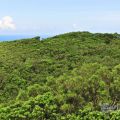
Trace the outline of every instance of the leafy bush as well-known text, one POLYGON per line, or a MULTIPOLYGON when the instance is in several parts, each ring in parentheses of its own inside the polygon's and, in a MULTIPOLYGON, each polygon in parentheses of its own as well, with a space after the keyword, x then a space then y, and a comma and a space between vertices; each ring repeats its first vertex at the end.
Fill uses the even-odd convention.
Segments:
POLYGON ((41 40, 43 41, 38 40, 39 36, 31 39, 25 39, 17 41, 5 42, 0 42, 0 120, 37 120, 41 119, 62 120, 76 120, 107 119, 119 120, 120 112, 119 110, 105 112, 101 112, 101 107, 105 102, 109 105, 120 105, 120 39, 120 35, 116 33, 114 34, 102 34, 98 33, 94 34, 87 32, 72 32, 41 40))

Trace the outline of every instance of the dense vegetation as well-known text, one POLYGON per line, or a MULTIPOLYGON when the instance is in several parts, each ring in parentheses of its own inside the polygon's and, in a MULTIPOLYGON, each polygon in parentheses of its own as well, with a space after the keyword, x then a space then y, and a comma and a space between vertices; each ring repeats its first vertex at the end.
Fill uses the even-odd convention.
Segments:
POLYGON ((109 111, 105 112, 101 111, 101 106, 104 104, 108 104, 112 106, 120 104, 120 35, 116 33, 114 34, 102 34, 98 33, 94 34, 87 32, 73 32, 41 40, 37 37, 30 39, 18 40, 20 41, 2 42, 0 44, 0 120, 47 120, 45 119, 54 120, 94 120, 105 119, 120 120, 120 110, 109 111))

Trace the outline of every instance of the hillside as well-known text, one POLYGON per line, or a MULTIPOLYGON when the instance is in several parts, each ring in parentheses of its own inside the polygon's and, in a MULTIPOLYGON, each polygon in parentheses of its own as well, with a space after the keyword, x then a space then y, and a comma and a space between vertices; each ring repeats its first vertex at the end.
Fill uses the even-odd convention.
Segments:
MULTIPOLYGON (((4 119, 17 120, 33 120, 52 119, 50 120, 60 119, 71 120, 83 118, 85 116, 89 118, 97 114, 97 117, 105 119, 105 113, 99 112, 101 109, 101 105, 105 103, 116 105, 120 104, 120 35, 116 33, 114 34, 106 34, 83 32, 72 32, 41 40, 35 38, 19 40, 8 42, 0 42, 0 120, 4 119), (89 115, 90 111, 92 113, 89 115)), ((116 113, 111 113, 111 117, 120 119, 120 111, 116 111, 116 113)))

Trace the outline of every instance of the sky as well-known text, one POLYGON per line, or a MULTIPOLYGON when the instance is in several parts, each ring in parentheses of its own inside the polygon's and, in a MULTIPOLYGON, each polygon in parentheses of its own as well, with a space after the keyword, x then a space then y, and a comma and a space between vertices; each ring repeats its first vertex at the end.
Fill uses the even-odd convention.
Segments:
POLYGON ((120 0, 0 0, 0 35, 11 35, 24 34, 33 35, 44 34, 42 35, 48 34, 48 35, 64 33, 66 32, 79 31, 100 32, 108 32, 113 33, 115 32, 120 33, 120 0))

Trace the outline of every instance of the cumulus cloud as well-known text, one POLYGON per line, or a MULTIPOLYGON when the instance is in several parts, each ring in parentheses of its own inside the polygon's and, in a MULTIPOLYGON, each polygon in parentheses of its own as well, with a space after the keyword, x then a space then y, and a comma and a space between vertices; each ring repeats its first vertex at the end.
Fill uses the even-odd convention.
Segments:
POLYGON ((15 24, 13 21, 12 17, 10 16, 7 16, 3 17, 0 21, 0 29, 6 30, 7 29, 15 30, 16 29, 15 24))

